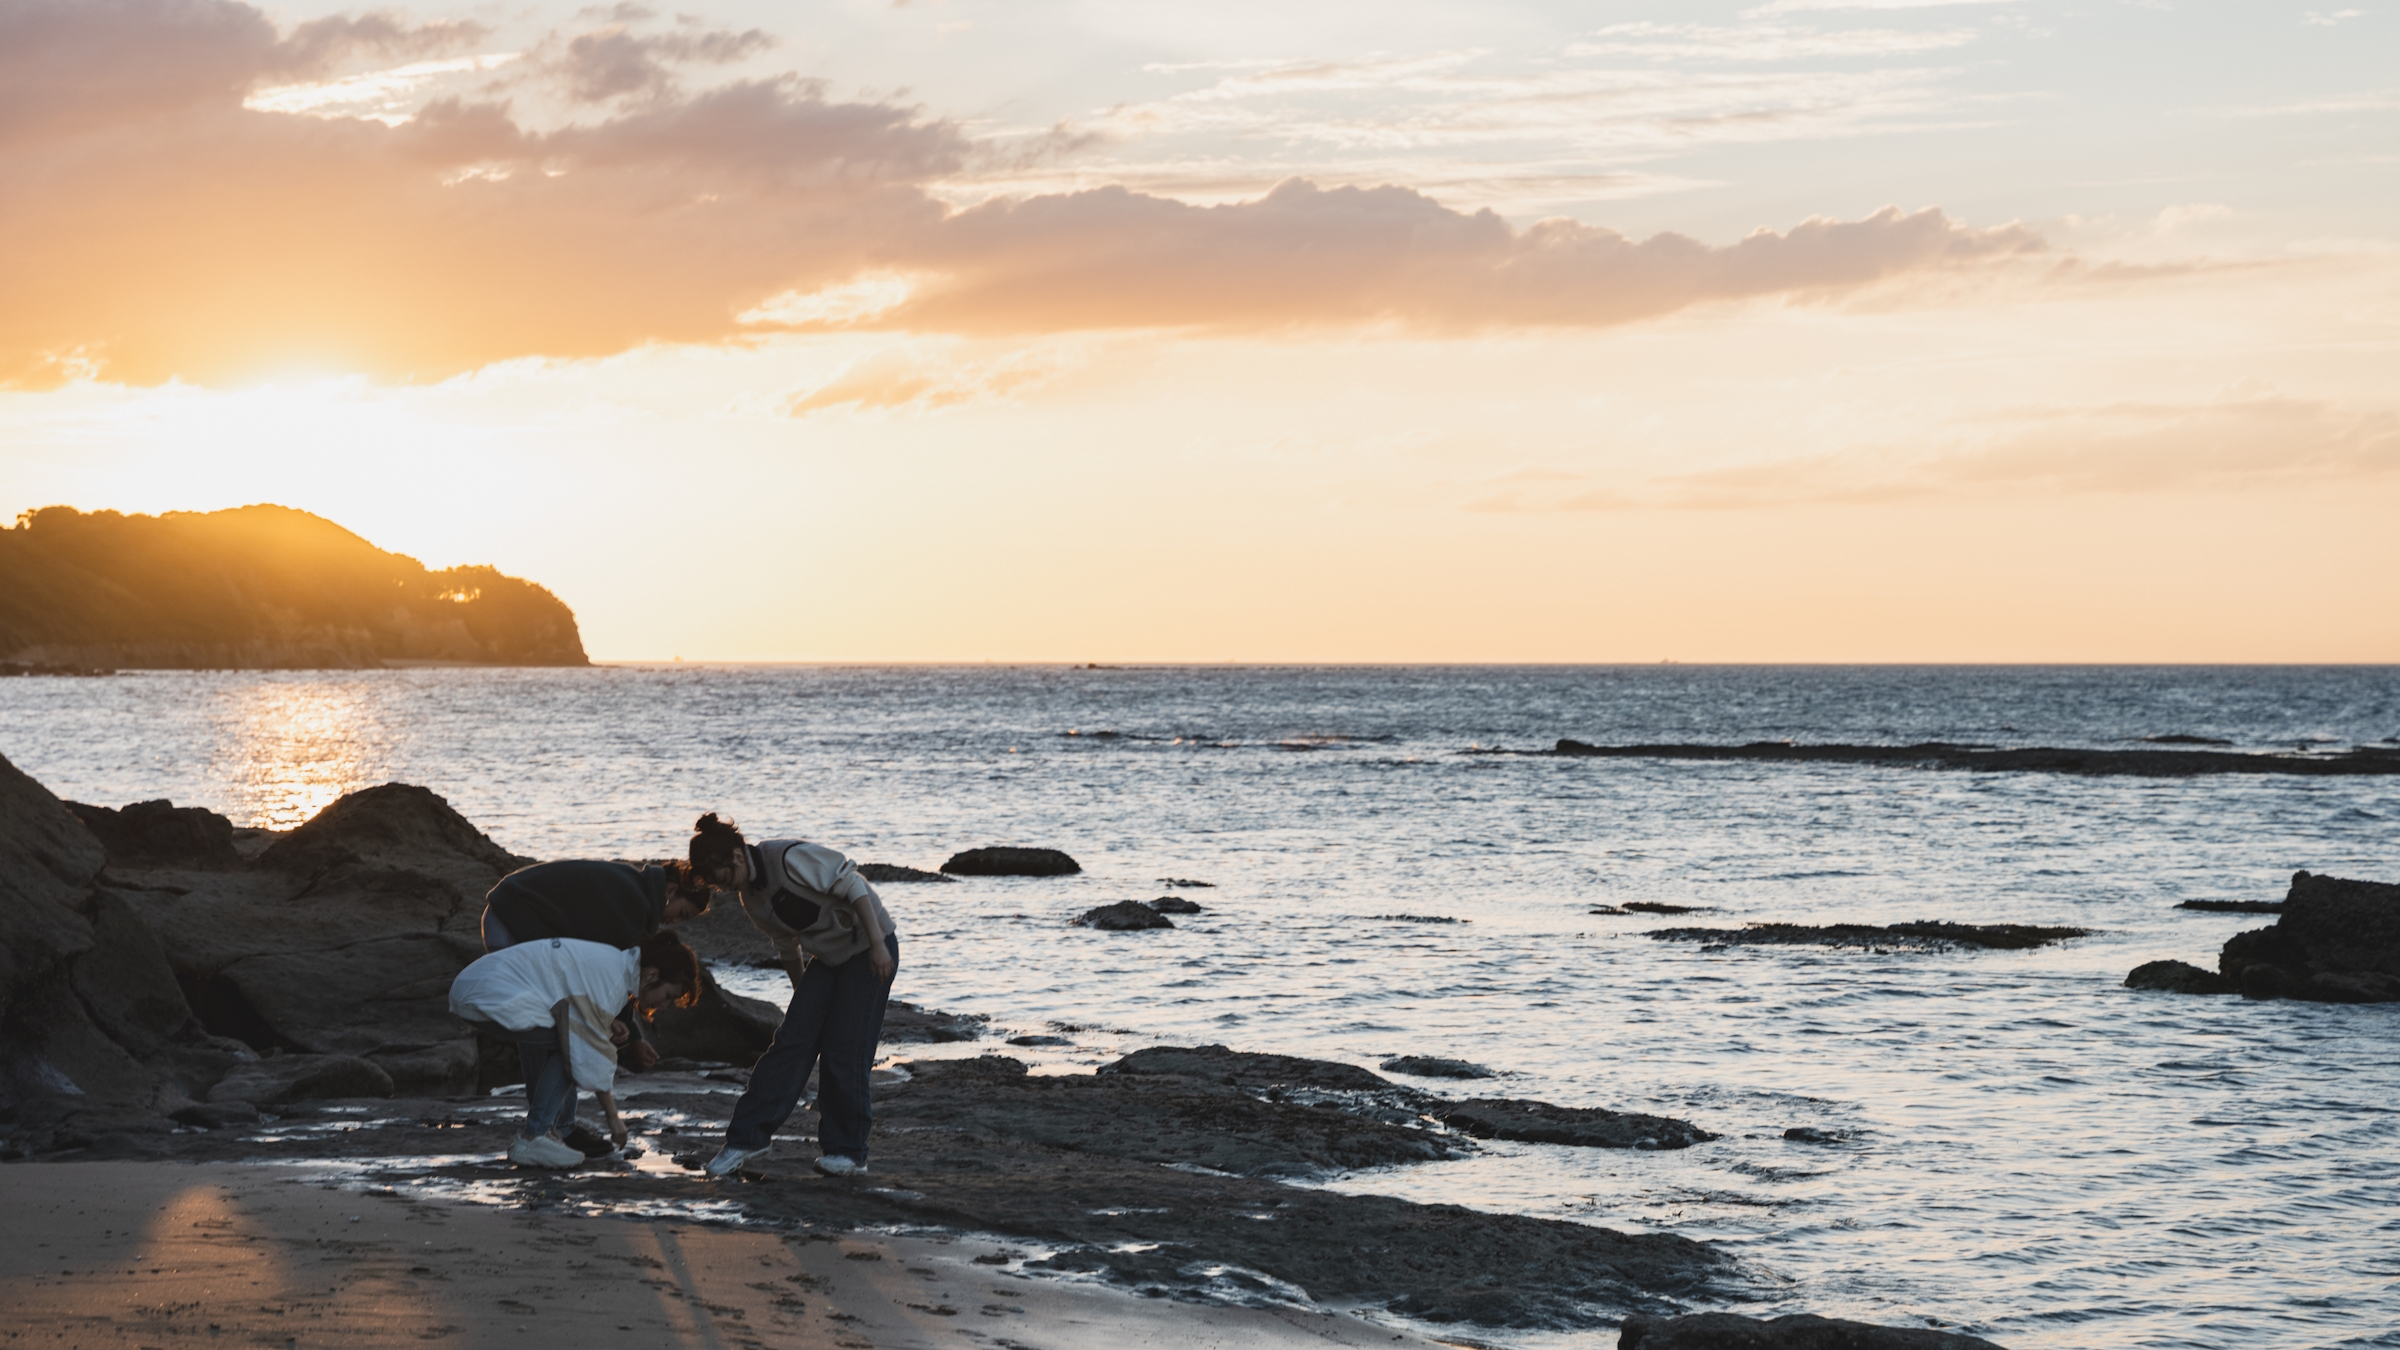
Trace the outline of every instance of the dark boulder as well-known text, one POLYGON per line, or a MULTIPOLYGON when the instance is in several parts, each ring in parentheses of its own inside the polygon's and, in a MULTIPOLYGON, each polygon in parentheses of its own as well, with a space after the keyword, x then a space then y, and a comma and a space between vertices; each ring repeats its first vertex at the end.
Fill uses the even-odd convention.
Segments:
POLYGON ((1056 849, 996 846, 971 849, 953 855, 940 867, 942 873, 970 876, 1018 876, 1045 877, 1075 874, 1083 871, 1075 859, 1056 849))
POLYGON ((1182 897, 1169 895, 1159 897, 1147 903, 1148 907, 1157 913, 1166 914, 1195 914, 1203 912, 1203 908, 1196 903, 1182 897))
POLYGON ((2127 986, 2195 993, 2238 992, 2251 999, 2285 998, 2336 1003, 2400 1002, 2400 885, 2329 877, 2296 872, 2274 925, 2240 933, 2225 942, 2218 957, 2219 976, 2213 978, 2181 962, 2151 962, 2127 975, 2127 986))
POLYGON ((66 805, 101 843, 112 863, 143 867, 223 868, 243 866, 244 858, 236 851, 232 823, 225 817, 199 807, 176 808, 166 799, 133 803, 119 810, 67 801, 66 805))
POLYGON ((2123 981, 2124 987, 2131 989, 2192 994, 2227 994, 2236 992, 2236 985, 2219 974, 2177 960, 2161 960, 2146 963, 2130 972, 2123 981))
POLYGON ((1383 1060, 1380 1066, 1385 1072, 1408 1074, 1415 1077, 1460 1080, 1483 1079, 1496 1076, 1492 1070, 1463 1060, 1433 1056, 1409 1055, 1383 1060))
POLYGON ((1152 908, 1137 901, 1122 901, 1089 910, 1072 921, 1072 926, 1088 927, 1104 931, 1131 931, 1175 928, 1173 922, 1152 908))
POLYGON ((2003 1350, 1992 1342, 1963 1334, 1920 1328, 1900 1328, 1795 1313, 1766 1321, 1727 1313, 1705 1313, 1671 1318, 1640 1315, 1629 1316, 1620 1330, 1619 1350, 2003 1350))
POLYGON ((1505 1099, 1478 1099, 1437 1105, 1429 1112, 1435 1118, 1474 1137, 1599 1148, 1680 1149, 1718 1137, 1685 1121, 1636 1113, 1622 1113, 1600 1108, 1569 1108, 1536 1101, 1505 1099))
POLYGON ((2294 876, 2276 925, 2234 936, 2220 953, 2220 971, 2249 997, 2279 997, 2349 1003, 2400 1001, 2400 885, 2320 876, 2303 871, 2294 876))
POLYGON ((422 788, 390 784, 345 796, 266 849, 254 866, 211 870, 160 868, 110 873, 159 942, 179 986, 209 1029, 263 1050, 348 1055, 373 1059, 405 1092, 465 1092, 475 1081, 478 1049, 469 1029, 448 1011, 448 988, 459 971, 483 953, 478 926, 485 892, 522 861, 494 844, 438 796, 422 788))
POLYGON ((498 878, 533 861, 503 850, 437 794, 417 785, 390 783, 345 795, 263 851, 258 860, 265 867, 311 874, 345 861, 361 861, 375 866, 432 873, 459 887, 463 896, 479 903, 498 878))
POLYGON ((224 1075, 208 1094, 209 1104, 247 1103, 253 1106, 271 1106, 304 1099, 391 1097, 394 1092, 393 1078, 379 1066, 358 1057, 334 1054, 286 1054, 240 1064, 224 1075))
POLYGON ((928 871, 890 863, 870 862, 857 865, 858 873, 871 883, 954 883, 955 879, 940 872, 928 871))

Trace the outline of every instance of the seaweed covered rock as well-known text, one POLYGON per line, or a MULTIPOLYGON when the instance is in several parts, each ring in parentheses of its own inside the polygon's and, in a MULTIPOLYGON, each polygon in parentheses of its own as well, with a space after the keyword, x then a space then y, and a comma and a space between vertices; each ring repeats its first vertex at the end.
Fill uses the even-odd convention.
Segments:
POLYGON ((2194 994, 2227 994, 2236 992, 2235 985, 2218 974, 2178 960, 2161 960, 2146 963, 2130 972, 2123 981, 2124 987, 2139 990, 2194 994))
POLYGON ((936 871, 928 871, 891 863, 870 862, 857 865, 858 873, 871 883, 955 883, 955 878, 936 871))
POLYGON ((1414 1077, 1459 1080, 1487 1079, 1496 1076, 1492 1070, 1468 1061, 1437 1056, 1405 1055, 1383 1060, 1380 1067, 1386 1072, 1407 1074, 1414 1077))
POLYGON ((1137 901, 1123 901, 1095 908, 1085 912, 1072 921, 1072 926, 1088 927, 1103 931, 1133 931, 1175 928, 1173 922, 1152 908, 1137 901))
POLYGON ((1439 1105, 1430 1111, 1435 1119, 1475 1137, 1596 1148, 1680 1149, 1718 1137, 1685 1121, 1597 1108, 1570 1108, 1537 1101, 1506 1099, 1477 1099, 1439 1105))
POLYGON ((1195 1047, 1152 1047, 1137 1051, 1097 1070, 1100 1074, 1186 1076, 1251 1088, 1302 1087, 1336 1091, 1365 1092, 1392 1090, 1396 1085, 1370 1071, 1343 1063, 1290 1056, 1235 1051, 1221 1044, 1195 1047))
POLYGON ((1764 1321, 1729 1313, 1706 1313, 1675 1317, 1633 1315, 1621 1326, 1618 1350, 2003 1350, 1992 1342, 1959 1333, 1923 1328, 1892 1327, 1797 1313, 1764 1321))

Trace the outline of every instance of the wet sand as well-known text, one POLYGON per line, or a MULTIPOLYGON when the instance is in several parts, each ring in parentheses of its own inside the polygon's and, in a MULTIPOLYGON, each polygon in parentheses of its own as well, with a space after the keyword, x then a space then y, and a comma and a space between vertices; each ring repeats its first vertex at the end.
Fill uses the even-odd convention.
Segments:
POLYGON ((288 1167, 164 1162, 94 1162, 0 1166, 0 1211, 10 1215, 15 1240, 0 1246, 0 1303, 12 1309, 9 1343, 95 1349, 200 1344, 279 1347, 554 1346, 840 1347, 846 1350, 989 1346, 1004 1350, 1111 1350, 1118 1347, 1271 1350, 1287 1347, 1430 1347, 1438 1343, 1346 1314, 1154 1300, 1102 1285, 1020 1277, 975 1262, 1002 1249, 975 1237, 872 1237, 767 1231, 440 1203, 386 1189, 342 1190, 288 1167))

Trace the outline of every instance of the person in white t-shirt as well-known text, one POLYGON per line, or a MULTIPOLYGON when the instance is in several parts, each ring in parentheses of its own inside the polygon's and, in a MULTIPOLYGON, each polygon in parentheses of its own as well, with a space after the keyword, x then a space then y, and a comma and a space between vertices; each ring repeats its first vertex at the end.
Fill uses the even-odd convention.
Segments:
MULTIPOLYGON (((450 1009, 464 1019, 515 1041, 525 1070, 528 1105, 525 1121, 507 1153, 511 1163, 564 1169, 584 1163, 586 1154, 560 1140, 559 1131, 572 1119, 577 1087, 612 1095, 619 1046, 630 1039, 630 1028, 615 1016, 631 1000, 645 1018, 669 1003, 687 1007, 697 1002, 700 986, 699 960, 691 948, 669 933, 648 936, 634 951, 570 938, 537 939, 496 950, 470 964, 452 983, 450 1009)), ((626 1142, 612 1112, 612 1132, 619 1147, 626 1142)))

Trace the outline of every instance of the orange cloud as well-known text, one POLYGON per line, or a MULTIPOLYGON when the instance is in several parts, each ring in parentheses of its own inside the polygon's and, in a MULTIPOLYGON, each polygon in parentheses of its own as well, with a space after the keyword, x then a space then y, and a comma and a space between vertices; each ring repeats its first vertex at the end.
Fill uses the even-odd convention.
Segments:
POLYGON ((1784 234, 1762 231, 1721 249, 1672 233, 1637 242, 1612 230, 1554 218, 1517 230, 1489 210, 1464 215, 1403 187, 1325 189, 1291 179, 1256 201, 1204 208, 1114 188, 988 204, 955 214, 913 245, 911 264, 942 276, 875 320, 876 326, 954 331, 1024 331, 1173 325, 1230 329, 1391 320, 1440 330, 1502 326, 1601 326, 1657 316, 1704 301, 1847 290, 1909 272, 1962 267, 2041 249, 2041 240, 2024 229, 1970 230, 1933 209, 1907 215, 1890 208, 1855 223, 1812 220, 1784 234))
POLYGON ((759 33, 638 37, 639 10, 611 14, 616 27, 553 44, 533 68, 571 100, 611 100, 597 120, 541 128, 492 98, 439 100, 399 124, 244 108, 254 88, 327 74, 342 61, 457 52, 482 35, 468 25, 411 25, 379 15, 318 20, 283 33, 239 0, 0 0, 0 366, 0 385, 42 386, 83 372, 126 383, 221 382, 294 366, 426 379, 522 356, 590 357, 652 343, 726 343, 796 325, 760 318, 774 297, 807 297, 873 273, 913 277, 908 298, 854 323, 923 333, 1016 333, 1159 326, 1229 329, 1388 321, 1430 329, 1623 323, 1713 299, 1836 293, 1906 274, 1973 268, 2041 246, 2023 229, 1972 230, 1934 211, 1808 224, 1718 248, 1670 234, 1643 241, 1563 220, 1517 229, 1490 212, 1462 213, 1402 187, 1327 190, 1293 180, 1255 201, 1205 208, 1116 188, 999 201, 955 212, 928 189, 972 174, 978 152, 959 127, 895 103, 835 100, 820 83, 784 77, 681 93, 669 67, 742 60, 767 43, 759 33))

